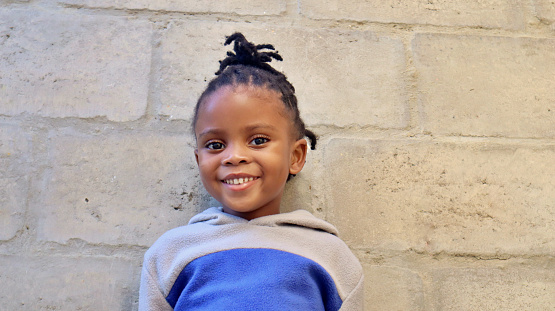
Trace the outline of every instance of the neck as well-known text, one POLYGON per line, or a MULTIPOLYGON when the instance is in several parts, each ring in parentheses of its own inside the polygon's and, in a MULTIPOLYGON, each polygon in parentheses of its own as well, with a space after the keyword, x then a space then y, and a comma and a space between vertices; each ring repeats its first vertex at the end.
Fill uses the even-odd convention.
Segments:
POLYGON ((252 220, 256 218, 272 215, 278 214, 280 213, 279 206, 277 209, 267 210, 258 209, 253 211, 247 212, 238 212, 230 209, 226 207, 223 207, 223 211, 229 214, 240 217, 247 220, 252 220))

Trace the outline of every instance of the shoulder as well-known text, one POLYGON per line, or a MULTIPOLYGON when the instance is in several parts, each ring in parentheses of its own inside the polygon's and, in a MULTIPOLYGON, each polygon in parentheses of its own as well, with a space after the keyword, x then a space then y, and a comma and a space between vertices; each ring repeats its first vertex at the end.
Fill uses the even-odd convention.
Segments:
POLYGON ((173 283, 183 268, 192 261, 207 254, 211 250, 207 247, 211 239, 220 235, 218 232, 220 226, 214 226, 201 222, 175 228, 168 231, 158 238, 155 242, 146 252, 144 256, 143 266, 143 270, 148 272, 157 282, 167 295, 173 283))
POLYGON ((312 259, 327 266, 333 266, 337 260, 340 264, 347 265, 354 267, 356 271, 360 265, 358 260, 349 247, 339 236, 338 230, 330 223, 313 215, 307 211, 303 210, 297 210, 297 211, 265 217, 251 221, 251 223, 263 227, 272 227, 280 233, 274 235, 277 248, 287 249, 298 254, 312 259))
POLYGON ((174 256, 176 253, 181 252, 197 245, 201 244, 206 240, 211 238, 209 237, 217 233, 219 227, 210 225, 205 223, 194 223, 172 229, 166 232, 155 241, 145 254, 145 258, 151 257, 153 256, 158 257, 163 254, 166 256, 174 256))
POLYGON ((192 217, 188 225, 175 228, 166 232, 157 239, 145 254, 145 259, 153 257, 168 256, 176 256, 177 253, 186 251, 192 249, 208 241, 213 240, 214 236, 217 236, 230 225, 240 221, 222 212, 217 208, 211 208, 192 217))
POLYGON ((175 253, 182 249, 183 245, 189 243, 193 231, 190 224, 186 226, 183 226, 172 229, 166 232, 157 239, 150 247, 146 252, 144 256, 145 263, 158 261, 163 259, 162 258, 175 256, 175 253))

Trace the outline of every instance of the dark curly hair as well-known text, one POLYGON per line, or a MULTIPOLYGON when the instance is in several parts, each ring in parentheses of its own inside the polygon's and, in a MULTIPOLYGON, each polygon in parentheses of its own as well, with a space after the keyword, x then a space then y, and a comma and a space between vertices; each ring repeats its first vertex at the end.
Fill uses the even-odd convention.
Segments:
POLYGON ((276 91, 281 94, 281 99, 288 110, 292 113, 294 124, 298 139, 305 137, 309 138, 311 150, 315 150, 317 138, 313 132, 307 129, 300 115, 295 94, 295 90, 293 86, 282 72, 278 71, 268 64, 273 59, 280 61, 283 59, 274 48, 273 45, 268 44, 256 45, 247 41, 243 34, 239 33, 235 33, 227 37, 224 45, 228 45, 234 42, 233 52, 228 51, 225 59, 221 60, 219 70, 215 73, 217 77, 210 81, 207 87, 201 95, 196 104, 192 125, 193 133, 197 122, 199 109, 205 99, 214 92, 222 87, 227 86, 251 85, 265 88, 276 91))

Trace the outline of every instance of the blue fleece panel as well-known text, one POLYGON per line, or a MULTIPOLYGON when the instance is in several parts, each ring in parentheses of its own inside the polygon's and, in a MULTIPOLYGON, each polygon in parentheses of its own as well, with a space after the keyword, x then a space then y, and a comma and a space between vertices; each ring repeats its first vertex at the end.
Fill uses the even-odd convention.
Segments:
POLYGON ((335 311, 340 309, 342 302, 331 276, 317 263, 304 257, 283 251, 271 249, 231 249, 207 255, 197 259, 188 264, 182 271, 175 282, 167 298, 168 303, 176 310, 281 310, 316 310, 335 311))

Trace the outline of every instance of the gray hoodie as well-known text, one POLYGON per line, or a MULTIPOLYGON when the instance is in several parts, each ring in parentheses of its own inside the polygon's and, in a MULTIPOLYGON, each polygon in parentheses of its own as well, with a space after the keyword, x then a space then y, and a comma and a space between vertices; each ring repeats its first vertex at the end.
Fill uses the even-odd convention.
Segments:
POLYGON ((170 230, 158 239, 145 255, 141 279, 139 306, 139 311, 179 310, 363 310, 363 274, 361 265, 345 243, 338 238, 335 227, 303 210, 257 218, 249 221, 226 213, 219 208, 211 208, 191 218, 189 225, 170 230))

